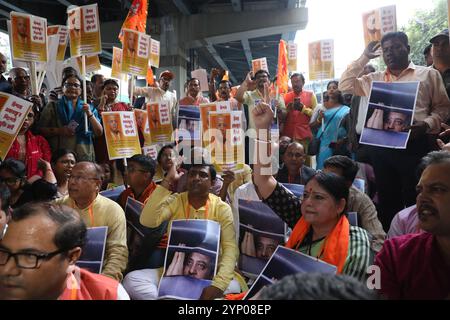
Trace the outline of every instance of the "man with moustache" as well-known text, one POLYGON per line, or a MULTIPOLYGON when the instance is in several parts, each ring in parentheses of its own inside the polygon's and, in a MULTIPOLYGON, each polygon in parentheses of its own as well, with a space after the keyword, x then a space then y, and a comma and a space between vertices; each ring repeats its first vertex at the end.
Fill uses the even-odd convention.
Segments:
POLYGON ((390 239, 385 242, 382 249, 375 259, 375 264, 380 268, 381 282, 380 292, 389 299, 450 299, 450 174, 450 152, 444 151, 436 151, 430 153, 422 159, 422 164, 425 168, 417 185, 417 207, 420 229, 425 231, 423 233, 406 235, 390 239))
POLYGON ((441 76, 436 69, 413 65, 409 58, 410 48, 407 35, 402 32, 392 32, 384 35, 380 42, 371 42, 366 48, 360 58, 353 62, 342 75, 339 84, 339 90, 361 96, 369 96, 372 82, 377 81, 391 82, 414 81, 420 82, 413 119, 413 125, 408 128, 411 132, 406 149, 395 149, 373 146, 367 146, 367 152, 374 170, 380 206, 380 219, 385 230, 389 228, 391 221, 396 213, 404 208, 412 205, 415 201, 416 194, 414 188, 417 183, 416 177, 412 174, 419 163, 421 158, 431 150, 428 140, 428 135, 440 133, 441 123, 448 119, 450 112, 450 101, 446 93, 441 76), (383 59, 387 66, 386 70, 360 76, 363 69, 370 60, 380 55, 379 49, 381 46, 383 59))
POLYGON ((125 270, 128 259, 128 252, 126 238, 126 223, 124 211, 117 203, 99 194, 101 188, 103 173, 103 169, 97 164, 85 161, 77 163, 73 168, 68 183, 68 187, 69 195, 57 200, 56 203, 63 204, 75 209, 79 214, 88 227, 94 227, 107 226, 108 230, 106 244, 104 262, 102 270, 102 274, 110 277, 119 281, 122 279, 122 274, 125 270))
MULTIPOLYGON (((147 227, 154 228, 166 221, 171 221, 179 219, 206 219, 217 221, 221 227, 219 265, 217 273, 213 279, 212 284, 204 289, 200 298, 202 300, 210 300, 223 297, 224 292, 229 286, 233 278, 233 273, 238 253, 233 222, 233 217, 230 206, 224 202, 217 196, 210 193, 210 188, 216 177, 216 172, 213 166, 203 162, 193 164, 188 171, 187 191, 179 194, 172 194, 170 190, 172 185, 178 181, 181 176, 176 170, 176 166, 172 166, 165 177, 149 198, 142 212, 140 219, 141 224, 147 227)), ((124 280, 124 286, 133 299, 156 299, 160 273, 155 269, 144 269, 129 273, 124 280)))

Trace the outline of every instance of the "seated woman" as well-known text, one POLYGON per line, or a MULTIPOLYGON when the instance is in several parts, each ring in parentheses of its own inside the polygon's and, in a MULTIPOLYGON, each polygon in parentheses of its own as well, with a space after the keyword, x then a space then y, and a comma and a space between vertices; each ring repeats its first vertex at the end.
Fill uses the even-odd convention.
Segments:
POLYGON ((5 182, 11 193, 10 204, 12 208, 16 208, 28 202, 37 201, 48 201, 54 199, 57 192, 56 179, 53 173, 50 163, 44 160, 40 159, 38 163, 39 169, 44 172, 44 178, 39 178, 33 182, 28 182, 26 176, 26 168, 23 162, 15 159, 9 158, 0 165, 0 182, 5 182))
MULTIPOLYGON (((254 169, 254 182, 264 202, 272 208, 274 212, 282 218, 293 230, 286 246, 336 266, 338 274, 345 274, 364 280, 370 261, 370 245, 367 232, 359 227, 351 227, 345 213, 348 195, 348 188, 344 179, 334 174, 319 172, 307 181, 302 201, 283 188, 270 174, 270 162, 264 165, 258 156, 254 169)), ((263 138, 268 136, 262 132, 269 129, 273 116, 273 112, 268 104, 260 103, 253 111, 254 122, 257 129, 257 137, 255 145, 260 150, 270 146, 270 142, 263 138)))
POLYGON ((34 123, 35 117, 35 112, 31 109, 25 119, 21 128, 8 153, 4 159, 13 158, 21 161, 26 165, 27 177, 31 178, 34 176, 42 177, 44 173, 38 168, 38 162, 41 158, 48 162, 51 160, 51 152, 50 147, 46 139, 39 135, 33 135, 30 129, 34 123))
POLYGON ((43 136, 46 137, 53 152, 61 148, 67 148, 75 151, 80 161, 94 161, 95 157, 93 143, 93 136, 102 136, 103 130, 96 109, 92 106, 84 102, 80 97, 82 90, 82 80, 76 75, 67 75, 63 80, 63 90, 64 96, 56 102, 50 102, 45 108, 39 121, 39 129, 43 136), (88 119, 88 128, 85 128, 85 114, 88 119))
POLYGON ((71 150, 67 149, 58 149, 53 155, 51 160, 52 168, 56 178, 57 182, 57 191, 56 198, 61 198, 68 195, 68 181, 71 174, 72 170, 75 165, 77 161, 77 157, 75 153, 71 150))

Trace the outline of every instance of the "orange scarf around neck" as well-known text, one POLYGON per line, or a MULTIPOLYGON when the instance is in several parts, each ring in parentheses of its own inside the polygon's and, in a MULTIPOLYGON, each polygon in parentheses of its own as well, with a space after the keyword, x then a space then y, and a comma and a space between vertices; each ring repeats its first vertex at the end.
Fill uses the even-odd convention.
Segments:
MULTIPOLYGON (((348 252, 350 237, 350 225, 346 216, 342 215, 338 222, 331 232, 327 235, 321 248, 322 256, 318 258, 337 267, 337 273, 341 274, 343 270, 348 252)), ((302 216, 295 226, 289 239, 285 246, 294 249, 302 242, 310 229, 311 226, 302 216)))

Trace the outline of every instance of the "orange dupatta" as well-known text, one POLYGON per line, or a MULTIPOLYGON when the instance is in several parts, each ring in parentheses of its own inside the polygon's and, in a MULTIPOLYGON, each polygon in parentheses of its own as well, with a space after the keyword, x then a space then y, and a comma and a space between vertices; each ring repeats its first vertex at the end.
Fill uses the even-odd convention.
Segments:
MULTIPOLYGON (((323 246, 321 250, 323 253, 319 258, 324 261, 337 267, 337 273, 341 274, 343 270, 348 252, 350 237, 350 225, 346 216, 342 215, 335 227, 326 237, 323 246)), ((285 246, 294 249, 301 243, 307 234, 310 228, 310 224, 305 221, 302 216, 295 226, 289 239, 285 246)))

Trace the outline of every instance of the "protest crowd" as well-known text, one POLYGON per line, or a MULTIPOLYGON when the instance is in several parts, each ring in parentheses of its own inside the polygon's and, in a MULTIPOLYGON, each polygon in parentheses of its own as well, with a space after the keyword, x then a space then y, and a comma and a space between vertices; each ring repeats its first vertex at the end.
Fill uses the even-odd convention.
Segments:
MULTIPOLYGON (((51 73, 35 66, 42 61, 36 49, 23 26, 29 24, 29 15, 11 13, 12 68, 7 70, 7 53, 0 54, 0 299, 122 300, 189 299, 211 300, 274 299, 450 299, 450 34, 447 28, 428 39, 431 49, 425 53, 432 62, 427 66, 415 65, 410 59, 411 45, 406 34, 395 30, 369 42, 364 51, 353 59, 338 80, 330 81, 319 96, 305 89, 305 75, 279 66, 277 75, 269 74, 267 62, 255 64, 242 83, 231 83, 226 69, 208 69, 207 84, 192 76, 178 96, 171 88, 173 80, 180 76, 167 69, 147 79, 147 86, 137 87, 136 77, 147 77, 150 55, 141 58, 140 46, 154 42, 144 33, 125 28, 121 37, 123 50, 114 51, 112 79, 92 70, 86 47, 98 51, 82 28, 85 10, 68 9, 68 23, 47 36, 49 60, 57 60, 51 73), (58 57, 60 37, 64 37, 73 57, 81 57, 81 64, 66 64, 58 57), (371 61, 379 56, 387 67, 377 70, 371 61), (104 227, 103 239, 92 239, 93 230, 104 227), (120 86, 127 86, 129 98, 121 101, 120 86), (92 259, 91 254, 100 243, 100 256, 92 259), (114 67, 115 58, 121 60, 118 72, 114 67), (45 87, 50 76, 56 85, 45 87)), ((286 50, 286 43, 280 43, 280 52, 286 50)), ((86 11, 98 9, 93 4, 86 11)))

